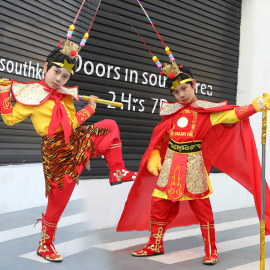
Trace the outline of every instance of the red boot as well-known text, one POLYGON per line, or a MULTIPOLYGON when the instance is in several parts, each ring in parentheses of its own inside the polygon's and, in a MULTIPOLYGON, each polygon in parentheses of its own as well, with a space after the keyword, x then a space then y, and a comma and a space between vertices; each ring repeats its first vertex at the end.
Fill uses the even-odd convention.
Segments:
POLYGON ((137 173, 132 172, 126 169, 123 161, 122 154, 122 146, 121 141, 117 141, 112 144, 109 149, 105 152, 104 156, 108 165, 109 169, 109 179, 110 185, 115 185, 119 184, 123 182, 131 181, 135 181, 137 173))
POLYGON ((206 256, 203 259, 203 264, 210 265, 212 265, 216 263, 217 261, 217 249, 215 243, 215 229, 214 224, 210 224, 209 222, 205 223, 202 223, 200 224, 202 233, 203 240, 205 244, 205 252, 206 256))
POLYGON ((145 246, 143 249, 132 252, 132 256, 139 257, 143 257, 156 255, 160 255, 164 254, 163 241, 164 233, 165 233, 168 222, 160 222, 150 221, 151 227, 151 235, 149 241, 145 246))
POLYGON ((45 220, 44 216, 42 213, 43 218, 42 220, 42 224, 41 239, 39 243, 39 247, 37 251, 37 255, 38 255, 49 261, 56 262, 61 262, 63 259, 56 251, 54 246, 53 243, 55 239, 55 235, 57 227, 57 223, 53 223, 47 220, 45 220))

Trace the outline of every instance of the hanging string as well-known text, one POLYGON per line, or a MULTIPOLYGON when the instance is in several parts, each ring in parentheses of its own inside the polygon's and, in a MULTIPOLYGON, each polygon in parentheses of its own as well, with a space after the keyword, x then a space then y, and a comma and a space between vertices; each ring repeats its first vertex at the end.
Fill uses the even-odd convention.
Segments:
POLYGON ((87 32, 85 33, 83 38, 80 43, 80 47, 78 48, 82 48, 81 47, 85 46, 85 44, 89 36, 89 33, 96 17, 98 11, 101 3, 101 0, 100 0, 95 12, 93 19, 87 32))
POLYGON ((84 3, 82 3, 80 8, 74 20, 73 25, 75 24, 78 17, 80 13, 85 2, 85 0, 82 2, 84 3))
POLYGON ((143 7, 139 0, 137 0, 137 1, 141 7, 148 19, 152 26, 155 30, 157 34, 162 42, 165 48, 167 47, 165 43, 159 33, 152 21, 147 13, 143 7))
POLYGON ((89 33, 93 24, 93 23, 95 19, 101 3, 101 0, 100 1, 97 8, 95 13, 91 24, 89 28, 87 33, 89 33))
POLYGON ((120 17, 126 21, 127 21, 129 25, 133 28, 140 38, 141 40, 144 44, 148 50, 152 57, 153 57, 153 55, 151 51, 148 47, 146 43, 145 43, 143 39, 137 30, 129 21, 129 20, 117 13, 110 10, 104 8, 100 8, 100 9, 111 13, 120 17))
POLYGON ((75 26, 74 26, 80 13, 85 2, 85 0, 82 2, 82 3, 80 8, 74 20, 72 25, 70 25, 70 26, 67 33, 67 39, 66 41, 72 37, 73 32, 75 28, 75 26))

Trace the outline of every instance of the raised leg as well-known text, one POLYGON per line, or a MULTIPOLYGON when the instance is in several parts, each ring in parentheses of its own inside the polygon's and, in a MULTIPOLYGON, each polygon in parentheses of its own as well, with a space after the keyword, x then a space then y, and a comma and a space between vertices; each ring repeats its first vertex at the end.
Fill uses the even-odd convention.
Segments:
POLYGON ((119 184, 123 182, 130 181, 134 181, 137 174, 126 169, 123 161, 122 152, 122 143, 120 139, 120 132, 118 126, 116 122, 112 120, 103 120, 103 121, 96 123, 95 126, 104 128, 112 130, 108 134, 98 137, 91 137, 96 147, 97 155, 104 155, 106 161, 109 168, 109 181, 111 185, 119 184))

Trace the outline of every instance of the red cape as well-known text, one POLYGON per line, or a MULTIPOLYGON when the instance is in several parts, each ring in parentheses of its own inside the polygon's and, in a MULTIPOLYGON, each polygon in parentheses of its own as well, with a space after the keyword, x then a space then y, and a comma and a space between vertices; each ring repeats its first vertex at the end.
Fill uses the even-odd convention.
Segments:
MULTIPOLYGON (((204 160, 207 171, 210 173, 211 165, 228 175, 253 194, 256 208, 260 220, 261 198, 261 175, 262 171, 252 130, 248 118, 228 128, 220 124, 212 127, 203 140, 202 147, 204 160)), ((137 177, 131 189, 116 231, 146 230, 150 228, 150 224, 151 196, 156 185, 158 177, 150 173, 147 169, 147 163, 148 157, 155 146, 162 138, 168 129, 171 122, 171 117, 178 113, 178 111, 173 114, 165 116, 161 122, 154 129, 150 143, 141 161, 137 177)), ((188 201, 182 201, 180 204, 180 210, 178 215, 169 227, 185 226, 199 223, 190 207, 188 201)), ((202 113, 210 113, 229 110, 238 106, 230 105, 216 107, 207 109, 194 107, 193 110, 202 113)), ((266 235, 270 234, 270 208, 266 207, 265 210, 266 235)), ((168 142, 162 145, 161 153, 162 163, 164 160, 168 142)), ((266 182, 266 205, 270 205, 270 191, 266 182)))

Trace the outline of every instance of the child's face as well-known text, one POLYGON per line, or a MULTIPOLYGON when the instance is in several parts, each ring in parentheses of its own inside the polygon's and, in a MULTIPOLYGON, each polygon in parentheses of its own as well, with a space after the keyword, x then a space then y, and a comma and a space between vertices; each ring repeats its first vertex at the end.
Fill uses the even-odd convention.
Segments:
POLYGON ((59 68, 55 66, 52 66, 48 71, 47 68, 48 63, 46 62, 44 66, 45 78, 45 83, 49 88, 54 89, 59 89, 66 84, 69 79, 71 75, 71 73, 64 68, 59 68))
POLYGON ((193 88, 190 84, 186 83, 185 83, 181 85, 180 85, 173 89, 172 93, 175 97, 176 99, 182 103, 187 104, 196 100, 197 100, 196 95, 195 97, 194 91, 196 88, 196 82, 197 81, 193 80, 193 88))

